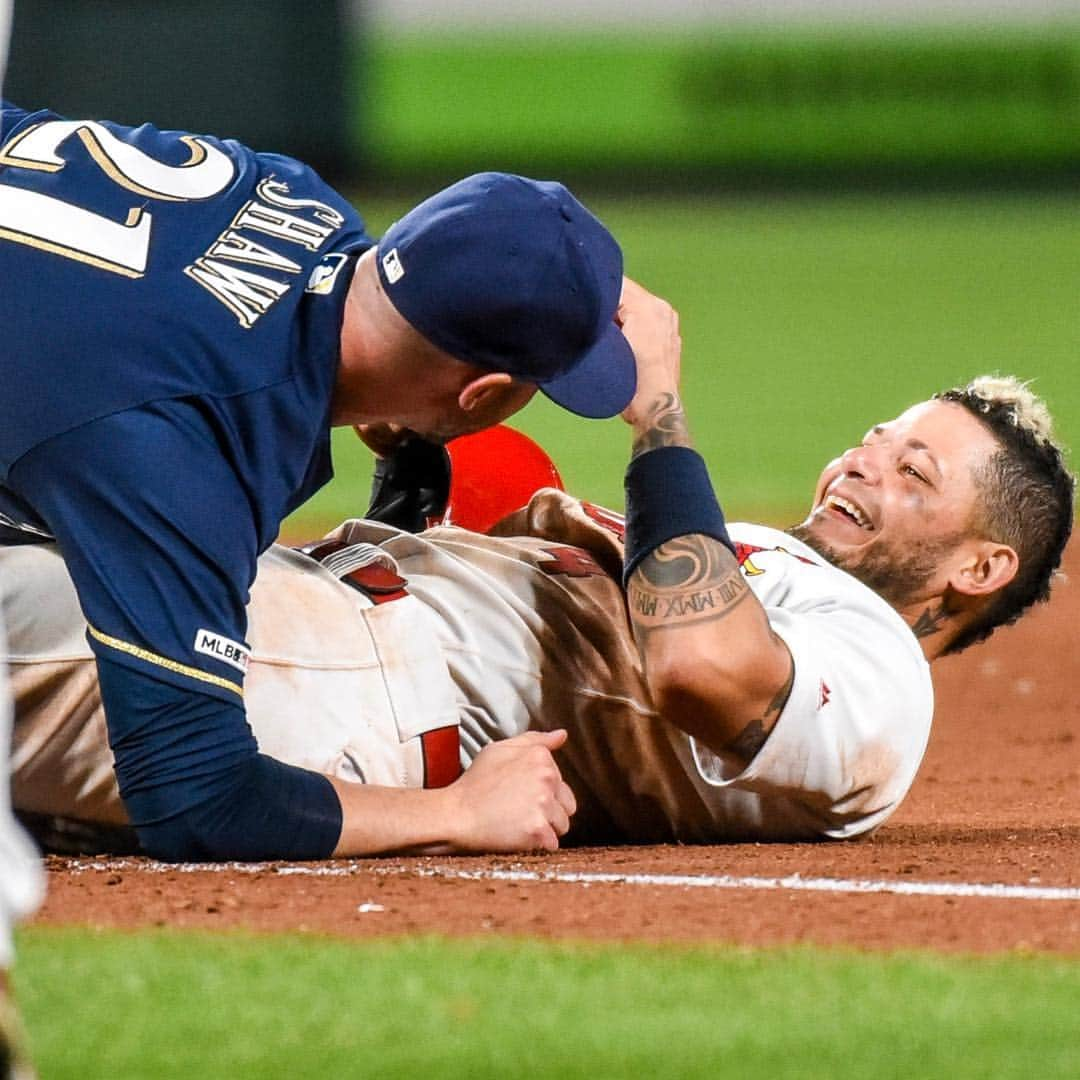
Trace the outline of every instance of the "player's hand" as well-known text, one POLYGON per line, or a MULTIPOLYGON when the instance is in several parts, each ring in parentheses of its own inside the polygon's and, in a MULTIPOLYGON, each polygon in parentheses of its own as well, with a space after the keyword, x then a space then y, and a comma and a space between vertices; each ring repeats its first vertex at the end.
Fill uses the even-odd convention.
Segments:
POLYGON ((387 456, 402 442, 412 434, 409 429, 397 424, 381 422, 371 424, 353 425, 353 430, 357 435, 373 452, 381 457, 387 456))
POLYGON ((630 404, 622 414, 623 419, 633 426, 645 419, 658 398, 666 394, 678 394, 681 366, 681 342, 678 314, 673 307, 629 278, 625 278, 616 319, 634 352, 637 369, 637 390, 630 404))
POLYGON ((486 746, 462 776, 446 791, 453 799, 453 841, 455 849, 466 851, 509 852, 543 849, 553 852, 569 828, 569 819, 577 808, 573 793, 563 780, 551 753, 566 742, 567 731, 561 729, 551 732, 530 732, 486 746))

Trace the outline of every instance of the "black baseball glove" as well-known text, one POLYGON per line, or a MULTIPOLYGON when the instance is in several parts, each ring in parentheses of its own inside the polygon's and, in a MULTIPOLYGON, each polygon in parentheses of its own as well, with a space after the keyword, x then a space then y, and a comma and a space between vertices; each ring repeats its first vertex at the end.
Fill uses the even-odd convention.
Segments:
POLYGON ((445 447, 411 435, 387 455, 378 459, 374 471, 370 504, 364 517, 413 533, 421 531, 432 521, 441 520, 446 508, 450 490, 450 459, 445 447))

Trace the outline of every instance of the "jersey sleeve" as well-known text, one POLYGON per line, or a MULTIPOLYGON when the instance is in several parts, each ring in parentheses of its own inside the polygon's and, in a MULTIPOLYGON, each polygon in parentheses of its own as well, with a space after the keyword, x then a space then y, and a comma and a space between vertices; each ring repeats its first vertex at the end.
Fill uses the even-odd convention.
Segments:
MULTIPOLYGON (((230 819, 236 824, 211 842, 171 838, 159 850, 170 857, 285 857, 285 851, 247 843, 254 822, 248 811, 266 817, 266 797, 287 818, 298 813, 317 824, 308 847, 292 845, 292 857, 329 855, 340 831, 340 805, 326 779, 296 770, 295 783, 308 794, 296 795, 281 776, 268 785, 265 777, 278 763, 264 764, 243 711, 243 681, 247 659, 245 606, 255 571, 258 527, 248 496, 194 403, 166 402, 104 418, 42 443, 17 463, 10 476, 21 495, 36 507, 57 539, 78 592, 98 666, 120 791, 134 824, 154 830, 219 804, 230 810, 212 816, 215 834, 230 819)), ((298 823, 278 820, 265 827, 294 833, 298 823)))
POLYGON ((811 613, 766 607, 772 629, 786 642, 794 661, 794 680, 789 698, 775 726, 757 755, 741 770, 727 757, 714 753, 698 741, 691 739, 694 761, 704 781, 718 787, 729 786, 792 804, 818 834, 839 839, 869 831, 890 815, 910 787, 927 743, 933 704, 927 665, 905 625, 864 612, 829 610, 811 613))

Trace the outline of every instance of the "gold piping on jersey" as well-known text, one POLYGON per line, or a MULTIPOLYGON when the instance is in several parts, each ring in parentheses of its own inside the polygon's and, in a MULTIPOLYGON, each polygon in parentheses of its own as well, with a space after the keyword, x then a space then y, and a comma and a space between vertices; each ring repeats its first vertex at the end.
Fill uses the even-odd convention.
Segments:
POLYGON ((150 651, 100 632, 91 625, 88 625, 89 632, 96 640, 107 646, 168 670, 222 688, 230 690, 243 698, 243 687, 230 680, 204 672, 198 669, 161 656, 150 651))

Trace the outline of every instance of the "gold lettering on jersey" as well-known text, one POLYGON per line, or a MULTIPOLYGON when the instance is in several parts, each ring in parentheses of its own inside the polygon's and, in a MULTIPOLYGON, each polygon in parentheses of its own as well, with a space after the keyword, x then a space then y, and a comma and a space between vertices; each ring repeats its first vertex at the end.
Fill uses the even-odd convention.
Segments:
POLYGON ((333 231, 332 227, 306 220, 281 208, 250 201, 234 220, 234 226, 240 229, 249 228, 302 246, 311 251, 316 251, 333 231))
POLYGON ((334 229, 340 228, 344 223, 344 215, 326 203, 312 199, 295 198, 288 195, 289 188, 286 183, 268 178, 263 180, 257 185, 256 192, 263 201, 275 206, 295 210, 310 209, 314 216, 334 229))
POLYGON ((278 270, 293 274, 299 273, 301 266, 292 260, 230 229, 211 247, 204 257, 223 258, 278 270))
POLYGON ((184 273, 205 288, 235 314, 241 325, 249 329, 289 288, 289 283, 277 281, 233 265, 203 256, 184 269, 184 273))
POLYGON ((264 178, 256 187, 258 198, 247 201, 205 253, 184 269, 184 273, 203 287, 235 314, 241 326, 249 330, 264 313, 292 287, 292 280, 283 281, 235 264, 242 264, 292 276, 302 273, 302 265, 251 236, 252 232, 302 247, 309 251, 318 251, 345 222, 344 215, 319 200, 290 197, 287 183, 264 178))

